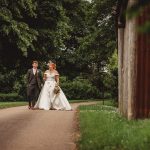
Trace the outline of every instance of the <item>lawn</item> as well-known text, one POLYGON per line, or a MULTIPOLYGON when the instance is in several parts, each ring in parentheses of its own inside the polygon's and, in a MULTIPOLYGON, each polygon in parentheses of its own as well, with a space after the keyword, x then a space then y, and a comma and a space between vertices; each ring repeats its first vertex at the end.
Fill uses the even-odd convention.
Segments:
POLYGON ((90 100, 69 100, 69 103, 77 103, 88 102, 99 101, 103 101, 101 100, 94 99, 92 100, 88 99, 90 100))
POLYGON ((0 102, 0 109, 12 107, 21 106, 27 105, 27 102, 0 102))
MULTIPOLYGON (((116 108, 112 106, 108 106, 99 103, 95 105, 85 106, 80 106, 79 108, 80 112, 79 114, 80 130, 81 134, 80 138, 78 142, 79 148, 79 150, 149 150, 150 148, 150 120, 147 120, 129 121, 119 115, 116 108)), ((112 104, 108 102, 110 104, 108 105, 112 104)))
MULTIPOLYGON (((27 102, 23 102, 19 101, 21 102, 0 102, 0 109, 13 107, 20 106, 28 105, 28 103, 27 102)), ((86 102, 90 102, 94 100, 70 100, 69 103, 75 103, 86 102)))

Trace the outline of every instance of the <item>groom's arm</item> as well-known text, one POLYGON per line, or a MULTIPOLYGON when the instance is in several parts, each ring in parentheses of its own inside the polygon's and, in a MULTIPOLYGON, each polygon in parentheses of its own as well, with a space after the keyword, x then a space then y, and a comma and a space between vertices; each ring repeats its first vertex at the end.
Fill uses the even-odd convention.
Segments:
POLYGON ((42 84, 43 82, 43 77, 41 69, 39 72, 39 77, 42 84))
POLYGON ((27 72, 27 78, 26 76, 27 80, 27 84, 29 84, 30 74, 30 68, 27 72))

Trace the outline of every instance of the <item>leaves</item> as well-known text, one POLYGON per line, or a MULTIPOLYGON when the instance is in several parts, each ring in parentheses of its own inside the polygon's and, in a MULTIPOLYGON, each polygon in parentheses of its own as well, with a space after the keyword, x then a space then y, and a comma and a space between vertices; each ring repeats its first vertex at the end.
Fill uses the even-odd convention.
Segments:
POLYGON ((9 0, 1 0, 0 3, 0 60, 2 65, 12 70, 16 69, 19 77, 24 74, 27 68, 31 66, 31 61, 35 59, 39 60, 43 67, 49 59, 57 61, 58 69, 62 74, 68 77, 69 80, 73 80, 75 77, 80 76, 87 79, 96 88, 103 92, 105 87, 104 77, 107 75, 105 69, 109 61, 109 57, 111 57, 115 48, 115 37, 116 39, 114 21, 113 10, 116 0, 92 0, 91 2, 83 0, 9 0))
MULTIPOLYGON (((150 2, 149 0, 139 0, 139 1, 129 8, 126 12, 127 17, 130 19, 135 18, 133 17, 138 17, 140 15, 144 13, 143 10, 148 8, 145 7, 149 6, 150 2)), ((138 26, 138 31, 144 33, 150 33, 150 23, 148 19, 147 21, 146 21, 141 25, 138 26)))
POLYGON ((35 16, 34 10, 35 10, 34 2, 31 0, 26 1, 24 0, 21 0, 17 1, 5 1, 5 6, 2 2, 1 4, 0 11, 0 23, 1 21, 0 28, 1 37, 2 39, 6 39, 8 40, 8 44, 16 46, 22 53, 23 55, 27 56, 27 52, 30 47, 33 51, 34 50, 33 41, 35 41, 37 38, 38 32, 35 30, 29 27, 29 25, 25 22, 21 21, 20 19, 24 17, 24 12, 25 12, 30 16, 35 16))

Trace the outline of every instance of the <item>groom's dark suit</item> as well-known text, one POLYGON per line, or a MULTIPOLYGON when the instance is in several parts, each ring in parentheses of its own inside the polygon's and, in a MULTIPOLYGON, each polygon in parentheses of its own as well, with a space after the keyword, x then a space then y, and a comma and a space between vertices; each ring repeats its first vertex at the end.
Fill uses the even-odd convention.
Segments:
POLYGON ((32 107, 30 106, 34 107, 35 103, 37 100, 43 83, 42 73, 41 70, 37 69, 37 70, 35 74, 33 73, 33 69, 29 69, 27 73, 27 96, 29 103, 29 107, 32 107))

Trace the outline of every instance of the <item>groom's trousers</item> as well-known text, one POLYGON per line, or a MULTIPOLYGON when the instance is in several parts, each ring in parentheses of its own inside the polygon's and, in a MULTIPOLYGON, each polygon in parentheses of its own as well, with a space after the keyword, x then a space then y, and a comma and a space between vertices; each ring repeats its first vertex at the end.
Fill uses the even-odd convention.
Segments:
POLYGON ((32 84, 34 85, 28 85, 27 92, 27 96, 29 103, 30 108, 31 106, 34 107, 36 101, 37 101, 40 91, 40 90, 37 84, 32 84))

